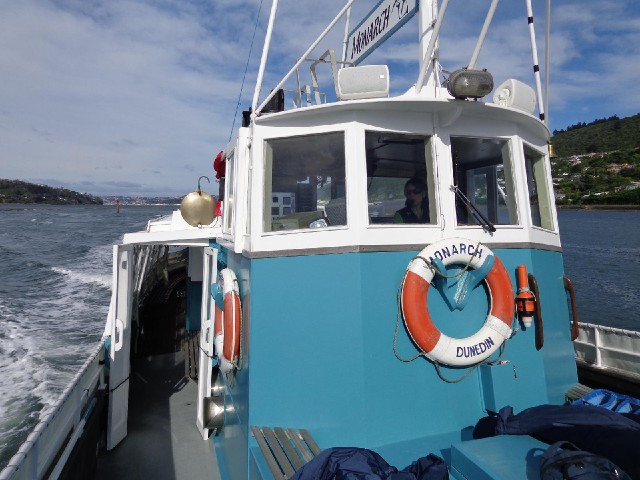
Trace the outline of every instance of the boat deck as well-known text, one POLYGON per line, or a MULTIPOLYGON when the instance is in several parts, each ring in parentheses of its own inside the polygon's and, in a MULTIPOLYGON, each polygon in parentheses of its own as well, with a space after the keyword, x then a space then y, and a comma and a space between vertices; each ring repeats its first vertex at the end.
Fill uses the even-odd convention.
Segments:
POLYGON ((132 359, 132 371, 130 379, 128 434, 124 441, 111 451, 101 453, 98 458, 97 479, 179 479, 183 478, 220 479, 212 442, 203 440, 196 426, 197 383, 184 376, 184 352, 132 359))

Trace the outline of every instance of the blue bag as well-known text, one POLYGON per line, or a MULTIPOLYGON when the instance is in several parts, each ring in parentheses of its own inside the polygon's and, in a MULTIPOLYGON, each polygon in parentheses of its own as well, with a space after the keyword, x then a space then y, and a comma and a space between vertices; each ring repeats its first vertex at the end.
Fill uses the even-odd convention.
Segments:
POLYGON ((559 441, 550 446, 542 456, 540 474, 541 480, 606 480, 610 479, 625 480, 632 480, 629 476, 616 465, 604 457, 580 450, 574 444, 564 441, 559 441))
POLYGON ((617 393, 604 389, 597 389, 584 396, 583 397, 572 402, 575 405, 591 405, 600 407, 620 413, 630 413, 640 415, 640 400, 630 396, 617 393))

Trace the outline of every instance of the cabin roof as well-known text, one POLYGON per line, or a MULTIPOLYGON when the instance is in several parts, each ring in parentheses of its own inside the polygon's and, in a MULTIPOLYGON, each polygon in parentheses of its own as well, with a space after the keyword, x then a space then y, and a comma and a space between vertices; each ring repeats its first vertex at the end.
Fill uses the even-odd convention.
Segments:
MULTIPOLYGON (((315 124, 321 125, 326 123, 326 119, 336 115, 345 117, 350 114, 357 112, 363 115, 380 115, 380 111, 397 112, 439 114, 441 126, 448 126, 452 124, 459 118, 482 118, 483 124, 489 121, 512 122, 529 130, 536 136, 545 139, 550 139, 550 132, 544 122, 532 115, 515 108, 502 106, 492 103, 444 98, 429 98, 422 96, 408 93, 400 96, 386 98, 340 101, 277 112, 263 114, 255 119, 255 125, 260 126, 271 126, 275 127, 294 126, 302 120, 315 124)), ((339 116, 333 121, 341 121, 339 116)))

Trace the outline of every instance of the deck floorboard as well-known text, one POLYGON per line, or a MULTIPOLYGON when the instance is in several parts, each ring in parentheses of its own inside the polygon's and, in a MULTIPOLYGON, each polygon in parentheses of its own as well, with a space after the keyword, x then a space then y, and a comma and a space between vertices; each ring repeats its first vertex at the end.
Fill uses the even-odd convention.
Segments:
POLYGON ((132 361, 129 402, 128 436, 111 451, 102 453, 98 458, 98 469, 96 478, 100 480, 116 478, 121 480, 138 479, 220 479, 212 442, 203 440, 196 426, 197 384, 184 376, 184 354, 180 352, 136 359, 132 361))

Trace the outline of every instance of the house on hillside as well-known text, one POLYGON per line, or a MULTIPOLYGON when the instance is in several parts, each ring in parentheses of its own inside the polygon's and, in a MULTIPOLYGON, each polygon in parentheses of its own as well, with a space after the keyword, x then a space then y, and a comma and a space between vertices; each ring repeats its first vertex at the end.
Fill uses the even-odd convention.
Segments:
POLYGON ((625 164, 611 164, 607 167, 607 171, 610 173, 619 173, 620 171, 621 170, 630 168, 634 167, 632 165, 628 163, 623 163, 625 164))

